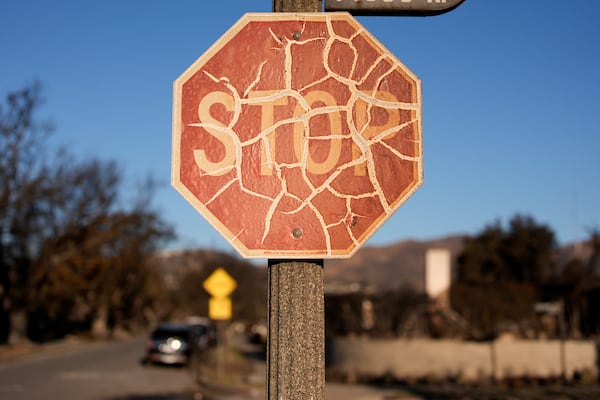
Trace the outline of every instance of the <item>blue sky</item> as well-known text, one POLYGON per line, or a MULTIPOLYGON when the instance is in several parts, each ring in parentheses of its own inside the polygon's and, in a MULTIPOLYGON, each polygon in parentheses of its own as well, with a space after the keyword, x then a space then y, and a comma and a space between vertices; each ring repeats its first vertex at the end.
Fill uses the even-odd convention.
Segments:
MULTIPOLYGON (((359 21, 423 81, 424 184, 366 244, 382 245, 405 239, 427 240, 451 234, 474 234, 498 219, 504 223, 517 213, 534 217, 538 223, 547 224, 556 234, 559 245, 586 238, 588 228, 600 229, 600 23, 600 1, 577 1, 468 0, 449 14, 433 17, 358 17, 359 21)), ((54 142, 66 144, 76 156, 117 160, 125 172, 128 186, 150 174, 163 183, 154 200, 166 220, 173 223, 180 237, 171 247, 215 247, 228 251, 232 249, 170 185, 172 82, 245 12, 271 12, 271 0, 179 1, 106 0, 101 2, 24 0, 4 3, 0 9, 0 94, 20 88, 37 78, 43 83, 46 101, 40 115, 55 122, 54 142)))

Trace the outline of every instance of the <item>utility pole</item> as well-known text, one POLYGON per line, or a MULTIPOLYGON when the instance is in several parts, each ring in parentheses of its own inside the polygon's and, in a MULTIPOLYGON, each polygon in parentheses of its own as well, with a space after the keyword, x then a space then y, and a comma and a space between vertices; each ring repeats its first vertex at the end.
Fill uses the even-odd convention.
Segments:
POLYGON ((273 12, 322 12, 322 0, 273 0, 272 4, 272 8, 273 12))
POLYGON ((307 261, 269 260, 269 330, 267 356, 267 400, 304 400, 308 399, 323 400, 324 396, 325 375, 324 344, 324 295, 323 260, 307 261))
MULTIPOLYGON (((269 334, 267 354, 267 400, 303 400, 307 399, 324 400, 325 372, 325 362, 324 283, 323 260, 273 260, 269 259, 269 334)), ((321 0, 273 0, 273 12, 322 12, 321 0)))

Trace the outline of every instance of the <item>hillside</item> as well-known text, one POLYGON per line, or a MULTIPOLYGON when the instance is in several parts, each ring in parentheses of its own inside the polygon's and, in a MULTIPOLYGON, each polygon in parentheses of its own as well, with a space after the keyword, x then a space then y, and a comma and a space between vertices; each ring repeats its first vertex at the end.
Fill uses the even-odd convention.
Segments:
POLYGON ((445 248, 450 250, 454 269, 457 255, 462 251, 464 236, 450 236, 443 238, 425 241, 403 241, 386 246, 361 248, 351 259, 333 259, 325 261, 325 284, 334 284, 357 282, 376 286, 378 290, 394 289, 408 284, 419 290, 424 290, 424 276, 425 254, 428 249, 435 248, 445 248))
MULTIPOLYGON (((409 285, 420 291, 424 291, 424 278, 425 254, 428 249, 437 248, 444 248, 450 250, 452 261, 452 272, 455 277, 456 259, 463 248, 463 243, 467 236, 460 235, 452 235, 446 237, 423 241, 409 240, 397 242, 386 246, 369 246, 361 248, 351 259, 325 259, 325 284, 331 286, 358 283, 368 286, 373 286, 378 290, 395 289, 405 285, 409 285)), ((236 256, 209 250, 189 250, 178 252, 164 253, 160 256, 162 267, 167 274, 183 269, 197 269, 207 265, 215 265, 226 266, 232 263, 236 256)), ((557 249, 556 261, 559 266, 563 265, 569 260, 576 257, 586 260, 590 258, 592 251, 590 246, 585 244, 570 245, 557 249)), ((264 279, 262 267, 252 263, 255 268, 250 268, 264 279)), ((597 268, 600 276, 600 264, 597 268)))

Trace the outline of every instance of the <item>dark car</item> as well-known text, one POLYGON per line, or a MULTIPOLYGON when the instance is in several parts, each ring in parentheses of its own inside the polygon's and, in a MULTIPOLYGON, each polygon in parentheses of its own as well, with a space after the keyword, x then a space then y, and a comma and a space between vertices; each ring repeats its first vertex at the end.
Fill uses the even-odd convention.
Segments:
POLYGON ((145 361, 158 364, 181 365, 188 364, 191 359, 194 345, 194 340, 193 330, 190 325, 178 324, 164 323, 158 325, 153 331, 147 341, 145 361))
POLYGON ((188 324, 192 332, 192 337, 196 346, 196 350, 203 351, 215 345, 217 340, 217 333, 216 328, 212 321, 206 318, 199 317, 195 317, 188 320, 188 324))

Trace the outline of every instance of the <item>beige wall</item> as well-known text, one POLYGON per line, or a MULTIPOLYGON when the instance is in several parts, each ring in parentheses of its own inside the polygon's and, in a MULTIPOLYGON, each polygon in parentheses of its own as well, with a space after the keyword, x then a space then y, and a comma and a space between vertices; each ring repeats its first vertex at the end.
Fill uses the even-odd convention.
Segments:
MULTIPOLYGON (((421 378, 425 377, 442 379, 452 377, 465 381, 472 381, 491 378, 494 369, 496 378, 515 377, 529 377, 548 378, 560 376, 562 369, 560 341, 537 341, 509 340, 486 343, 463 342, 459 341, 418 339, 412 340, 403 339, 395 340, 371 340, 364 338, 339 338, 332 341, 331 353, 330 371, 347 376, 365 376, 374 377, 386 375, 401 379, 421 378)), ((566 377, 571 378, 575 372, 597 374, 597 364, 596 343, 591 341, 566 341, 564 347, 566 377)))

